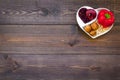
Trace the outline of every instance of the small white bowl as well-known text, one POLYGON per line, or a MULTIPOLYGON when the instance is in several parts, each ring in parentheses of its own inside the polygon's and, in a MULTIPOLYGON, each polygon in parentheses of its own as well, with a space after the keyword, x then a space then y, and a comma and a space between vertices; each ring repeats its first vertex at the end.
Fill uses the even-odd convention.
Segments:
POLYGON ((80 7, 77 12, 76 17, 77 22, 80 28, 87 34, 92 38, 93 38, 93 39, 103 35, 107 33, 112 29, 113 25, 111 26, 105 31, 99 34, 94 35, 96 36, 91 36, 89 33, 84 30, 84 27, 91 24, 97 20, 98 14, 101 9, 103 9, 110 10, 106 8, 99 8, 95 9, 91 7, 87 6, 82 6, 84 7, 80 7), (79 12, 81 8, 92 9, 94 9, 95 10, 97 15, 96 15, 95 19, 94 19, 91 21, 87 23, 84 23, 79 16, 79 12))

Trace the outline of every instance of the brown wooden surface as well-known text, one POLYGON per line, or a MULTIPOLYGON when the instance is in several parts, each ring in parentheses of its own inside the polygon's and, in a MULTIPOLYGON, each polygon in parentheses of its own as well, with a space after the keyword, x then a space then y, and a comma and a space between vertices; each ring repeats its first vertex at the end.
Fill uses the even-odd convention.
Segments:
POLYGON ((77 25, 1 25, 0 30, 0 53, 11 54, 32 54, 89 54, 87 55, 94 54, 100 54, 98 55, 107 54, 120 54, 120 38, 117 37, 120 35, 119 29, 120 30, 119 26, 114 26, 114 28, 107 34, 94 40, 92 39, 87 35, 80 29, 79 29, 77 25))
POLYGON ((120 0, 0 0, 0 80, 120 80, 120 36, 119 38, 120 32, 120 0), (96 8, 100 7, 104 7, 108 8, 114 12, 115 16, 115 24, 111 31, 103 36, 96 39, 92 39, 82 31, 79 27, 76 22, 75 15, 78 8, 85 5, 87 5, 96 8))
POLYGON ((11 55, 9 56, 3 55, 3 57, 0 57, 0 59, 2 62, 0 65, 0 79, 3 80, 40 80, 61 80, 119 80, 120 78, 120 65, 118 61, 120 60, 120 56, 112 55, 63 55, 65 56, 61 55, 11 55))
POLYGON ((0 24, 76 24, 76 22, 75 15, 78 8, 85 5, 90 6, 95 8, 104 7, 105 7, 113 11, 114 11, 116 18, 116 22, 120 22, 119 18, 120 14, 120 5, 119 7, 120 1, 118 0, 86 0, 10 0, 12 1, 6 0, 0 0, 0 24))

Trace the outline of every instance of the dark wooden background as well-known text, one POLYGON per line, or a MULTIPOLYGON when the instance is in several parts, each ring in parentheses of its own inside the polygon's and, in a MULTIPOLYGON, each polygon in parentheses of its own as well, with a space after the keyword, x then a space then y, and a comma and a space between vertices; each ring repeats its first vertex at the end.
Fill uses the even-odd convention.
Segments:
POLYGON ((120 80, 120 23, 120 0, 0 0, 0 80, 120 80), (96 8, 100 7, 104 7, 108 8, 114 12, 115 16, 115 24, 111 31, 105 35, 100 37, 96 39, 92 39, 81 30, 77 24, 75 18, 76 12, 78 8, 85 5, 90 6, 96 8))

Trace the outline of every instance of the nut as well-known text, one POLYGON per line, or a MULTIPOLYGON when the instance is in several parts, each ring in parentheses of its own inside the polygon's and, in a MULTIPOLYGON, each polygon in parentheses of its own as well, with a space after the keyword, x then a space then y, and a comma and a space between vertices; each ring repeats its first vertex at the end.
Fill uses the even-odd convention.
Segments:
POLYGON ((95 22, 91 24, 91 26, 93 30, 97 30, 98 28, 98 24, 95 22))
POLYGON ((93 36, 96 35, 96 31, 91 31, 90 34, 91 35, 93 36))
POLYGON ((91 30, 91 26, 87 25, 89 26, 86 26, 84 27, 85 31, 89 33, 92 29, 91 30))

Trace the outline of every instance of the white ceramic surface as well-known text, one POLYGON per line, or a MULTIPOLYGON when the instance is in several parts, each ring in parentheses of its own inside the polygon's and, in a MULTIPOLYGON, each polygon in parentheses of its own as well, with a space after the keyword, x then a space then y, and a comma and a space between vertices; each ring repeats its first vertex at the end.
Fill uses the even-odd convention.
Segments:
POLYGON ((91 7, 87 6, 82 6, 84 7, 79 8, 76 15, 77 22, 80 28, 87 34, 92 38, 93 38, 93 39, 103 35, 109 32, 113 26, 113 25, 109 27, 110 28, 105 31, 105 32, 95 35, 96 36, 91 36, 89 33, 84 30, 84 28, 85 26, 90 24, 96 21, 98 16, 98 14, 101 9, 105 9, 110 10, 106 8, 99 8, 95 9, 91 7), (95 10, 97 14, 95 18, 96 19, 94 19, 91 21, 87 23, 84 23, 79 16, 79 14, 78 14, 80 9, 82 8, 93 9, 95 10))

